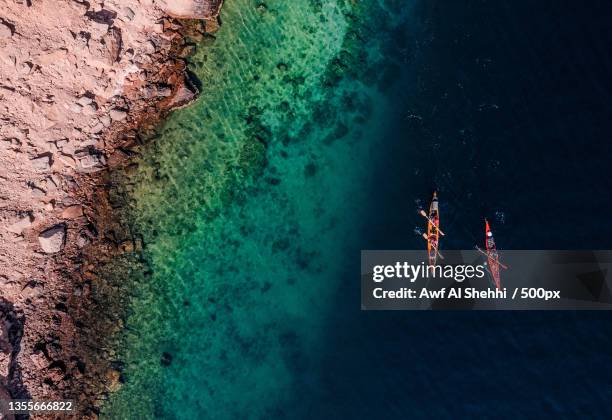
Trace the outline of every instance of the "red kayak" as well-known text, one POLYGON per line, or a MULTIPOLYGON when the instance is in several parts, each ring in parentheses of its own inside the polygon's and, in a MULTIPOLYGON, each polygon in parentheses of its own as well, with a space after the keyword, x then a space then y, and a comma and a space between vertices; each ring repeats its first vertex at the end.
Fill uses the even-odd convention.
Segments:
POLYGON ((440 232, 439 227, 439 211, 437 193, 434 192, 427 219, 428 219, 427 240, 427 244, 429 265, 435 266, 439 253, 438 249, 440 232))
POLYGON ((497 289, 500 289, 500 265, 499 256, 496 247, 495 241, 489 223, 485 218, 486 244, 486 251, 489 269, 489 270, 494 281, 497 289))

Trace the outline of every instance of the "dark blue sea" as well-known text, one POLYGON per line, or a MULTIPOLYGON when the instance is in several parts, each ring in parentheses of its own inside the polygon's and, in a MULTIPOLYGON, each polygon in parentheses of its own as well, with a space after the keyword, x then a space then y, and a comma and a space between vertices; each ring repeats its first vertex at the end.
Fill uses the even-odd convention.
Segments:
MULTIPOLYGON (((414 210, 417 205, 427 205, 432 190, 438 190, 441 201, 441 221, 447 235, 440 246, 450 249, 470 249, 484 239, 483 216, 494 224, 498 246, 505 249, 610 249, 612 226, 608 219, 612 205, 610 166, 612 159, 612 59, 609 50, 612 43, 612 5, 608 2, 529 1, 477 1, 421 1, 414 10, 417 27, 406 25, 405 30, 392 34, 389 55, 411 54, 410 65, 396 71, 397 83, 392 89, 411 93, 396 96, 397 114, 387 139, 388 157, 378 169, 368 227, 360 242, 361 249, 402 249, 422 246, 422 240, 412 231, 419 222, 414 210), (421 202, 415 202, 414 191, 420 191, 421 202)), ((343 298, 331 323, 329 352, 326 356, 325 400, 313 410, 320 416, 343 418, 409 418, 430 417, 539 418, 546 416, 607 418, 612 412, 608 403, 612 394, 612 317, 608 312, 402 313, 361 313, 354 300, 343 298)), ((347 273, 347 284, 356 275, 347 273)))

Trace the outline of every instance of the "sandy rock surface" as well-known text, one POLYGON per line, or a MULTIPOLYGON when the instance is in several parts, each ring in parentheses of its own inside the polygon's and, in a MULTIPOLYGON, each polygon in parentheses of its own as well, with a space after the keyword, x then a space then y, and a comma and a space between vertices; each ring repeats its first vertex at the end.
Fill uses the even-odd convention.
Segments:
POLYGON ((187 49, 179 22, 168 17, 206 18, 217 15, 222 1, 152 0, 0 0, 0 318, 4 320, 4 330, 0 330, 0 394, 42 400, 72 397, 82 400, 81 413, 94 417, 101 399, 97 393, 100 386, 113 387, 97 377, 88 355, 96 348, 85 349, 89 339, 77 319, 87 308, 89 281, 96 276, 95 266, 87 262, 87 249, 103 242, 103 250, 123 252, 138 250, 137 243, 123 239, 112 224, 112 207, 106 203, 103 175, 109 165, 121 165, 130 155, 120 146, 134 141, 136 131, 144 124, 152 125, 169 109, 187 104, 195 98, 196 89, 186 80, 182 49, 187 49))
POLYGON ((161 24, 162 12, 151 3, 147 7, 137 0, 90 2, 47 0, 17 2, 13 0, 0 0, 0 272, 10 276, 11 281, 25 282, 25 273, 35 271, 40 263, 40 243, 28 240, 28 231, 43 231, 60 219, 63 209, 72 205, 66 191, 73 187, 75 172, 102 169, 104 157, 98 148, 104 130, 115 121, 122 121, 129 117, 123 87, 147 77, 139 64, 147 58, 151 42, 155 45, 155 35, 164 34, 161 24), (19 261, 19 269, 12 269, 15 261, 19 261))

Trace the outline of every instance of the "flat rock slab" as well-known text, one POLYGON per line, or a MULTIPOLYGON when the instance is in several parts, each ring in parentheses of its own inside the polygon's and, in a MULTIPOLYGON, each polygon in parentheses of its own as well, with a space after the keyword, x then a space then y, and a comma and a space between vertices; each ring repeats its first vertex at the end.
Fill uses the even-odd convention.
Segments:
POLYGON ((51 157, 48 155, 42 155, 31 160, 32 167, 36 170, 42 171, 46 171, 50 169, 51 163, 51 157))
POLYGON ((114 121, 122 121, 126 119, 127 115, 125 111, 117 109, 112 109, 109 114, 111 119, 114 121))
POLYGON ((48 229, 40 233, 38 239, 42 249, 46 253, 56 253, 61 251, 63 247, 65 242, 66 230, 66 226, 63 224, 59 224, 48 229))
POLYGON ((13 233, 17 234, 21 234, 23 231, 31 226, 34 219, 31 215, 27 215, 27 216, 21 218, 16 222, 9 226, 8 226, 7 230, 13 233))
POLYGON ((5 23, 0 20, 0 38, 9 38, 11 37, 13 33, 11 28, 5 23))
POLYGON ((64 209, 61 215, 62 218, 67 219, 74 219, 83 216, 83 210, 81 206, 79 205, 74 205, 64 209))
POLYGON ((209 19, 217 16, 224 0, 165 0, 162 4, 162 9, 167 13, 173 16, 181 18, 202 19, 209 19))

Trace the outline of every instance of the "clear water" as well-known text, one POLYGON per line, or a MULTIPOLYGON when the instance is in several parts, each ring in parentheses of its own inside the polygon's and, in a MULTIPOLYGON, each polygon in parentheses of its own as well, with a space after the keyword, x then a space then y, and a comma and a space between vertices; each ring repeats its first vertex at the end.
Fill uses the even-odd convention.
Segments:
POLYGON ((375 84, 377 75, 366 81, 356 64, 366 67, 383 57, 374 44, 366 56, 363 42, 371 29, 353 22, 363 10, 346 1, 268 1, 235 0, 227 3, 222 14, 223 25, 214 42, 201 45, 190 66, 202 81, 202 96, 196 105, 172 115, 141 160, 138 172, 131 177, 135 185, 126 187, 133 200, 134 223, 143 235, 152 276, 138 286, 127 323, 124 358, 126 383, 106 407, 106 415, 143 415, 218 418, 263 418, 297 402, 302 387, 314 386, 327 332, 325 314, 333 312, 334 296, 346 266, 355 264, 355 239, 362 227, 371 179, 370 165, 382 155, 373 139, 384 130, 387 102, 375 84), (159 362, 165 352, 173 357, 169 367, 159 362))
POLYGON ((392 0, 269 1, 227 0, 215 42, 204 41, 190 65, 202 82, 202 97, 193 107, 174 113, 143 153, 138 169, 125 184, 134 228, 144 236, 148 269, 144 281, 133 280, 133 294, 118 357, 123 362, 125 383, 104 407, 105 417, 214 418, 385 418, 477 416, 539 413, 604 414, 610 376, 606 355, 612 348, 606 314, 365 313, 359 310, 358 270, 360 249, 415 248, 423 245, 414 231, 423 227, 414 209, 439 189, 446 248, 472 247, 481 237, 483 215, 495 221, 497 239, 501 248, 606 248, 612 227, 601 221, 610 205, 607 163, 612 154, 604 140, 612 114, 606 95, 610 88, 604 69, 612 67, 601 52, 611 39, 603 6, 586 10, 549 3, 461 1, 448 3, 392 0), (585 148, 576 148, 576 138, 581 138, 585 148))

